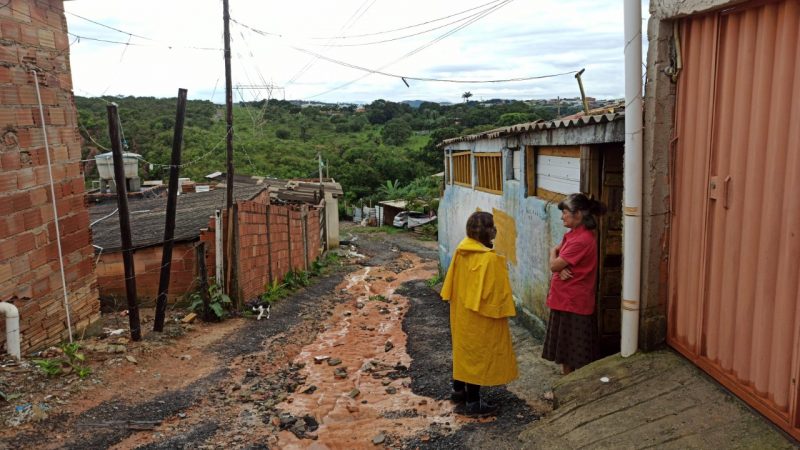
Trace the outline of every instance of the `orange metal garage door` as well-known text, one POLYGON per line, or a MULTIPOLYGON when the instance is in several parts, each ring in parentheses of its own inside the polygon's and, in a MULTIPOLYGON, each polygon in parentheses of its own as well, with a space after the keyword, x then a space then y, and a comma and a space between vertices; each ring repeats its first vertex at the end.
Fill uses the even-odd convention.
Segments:
POLYGON ((755 3, 709 15, 688 18, 680 23, 683 70, 679 78, 676 120, 677 138, 674 155, 673 206, 670 246, 669 343, 796 438, 800 438, 800 280, 800 0, 784 0, 755 3))

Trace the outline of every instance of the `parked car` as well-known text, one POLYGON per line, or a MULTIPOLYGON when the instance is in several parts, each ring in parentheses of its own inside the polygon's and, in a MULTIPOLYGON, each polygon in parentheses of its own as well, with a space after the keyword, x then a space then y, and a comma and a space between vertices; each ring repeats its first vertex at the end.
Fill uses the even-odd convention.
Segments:
POLYGON ((414 228, 434 221, 437 217, 434 215, 430 215, 419 212, 402 211, 395 216, 393 222, 393 226, 400 228, 414 228))

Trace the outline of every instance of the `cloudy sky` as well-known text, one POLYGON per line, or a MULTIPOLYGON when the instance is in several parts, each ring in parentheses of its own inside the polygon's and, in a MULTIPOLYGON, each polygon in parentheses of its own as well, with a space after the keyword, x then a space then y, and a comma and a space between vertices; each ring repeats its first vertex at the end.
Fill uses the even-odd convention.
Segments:
MULTIPOLYGON (((378 98, 393 100, 461 101, 461 93, 471 91, 474 100, 497 98, 529 99, 579 96, 578 86, 573 74, 524 81, 481 84, 408 80, 409 87, 398 77, 368 72, 377 71, 396 76, 453 80, 500 80, 546 76, 586 69, 583 78, 587 95, 600 98, 623 98, 623 0, 402 0, 283 0, 231 0, 232 69, 235 100, 259 100, 267 97, 335 102, 369 102, 378 98)), ((222 0, 81 0, 65 2, 72 44, 71 53, 75 94, 84 96, 123 95, 174 97, 180 87, 188 88, 190 98, 224 102, 222 0)), ((642 12, 647 15, 646 0, 642 12)))

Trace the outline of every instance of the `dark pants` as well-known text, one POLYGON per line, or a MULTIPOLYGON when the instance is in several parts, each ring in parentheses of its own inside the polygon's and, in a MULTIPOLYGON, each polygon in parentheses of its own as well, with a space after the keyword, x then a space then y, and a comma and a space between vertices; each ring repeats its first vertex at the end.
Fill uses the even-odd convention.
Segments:
POLYGON ((466 401, 470 403, 479 401, 480 397, 480 390, 481 386, 463 382, 464 381, 452 380, 453 391, 462 392, 466 392, 466 401))

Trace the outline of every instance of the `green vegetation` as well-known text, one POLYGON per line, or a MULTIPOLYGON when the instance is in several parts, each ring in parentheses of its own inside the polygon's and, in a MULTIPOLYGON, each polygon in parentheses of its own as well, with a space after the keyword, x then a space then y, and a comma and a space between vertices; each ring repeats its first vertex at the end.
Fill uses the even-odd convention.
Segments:
MULTIPOLYGON (((209 307, 218 320, 222 320, 226 314, 226 309, 233 303, 227 294, 225 294, 220 286, 216 284, 211 284, 208 289, 209 301, 209 307)), ((203 300, 202 295, 198 292, 196 292, 191 295, 191 302, 189 309, 195 312, 201 312, 203 308, 203 300)))
MULTIPOLYGON (((499 100, 477 103, 465 96, 465 102, 452 105, 423 102, 416 109, 405 103, 376 100, 358 111, 353 107, 299 105, 285 101, 239 103, 234 107, 235 161, 236 174, 291 178, 318 178, 317 154, 321 154, 328 174, 342 184, 347 203, 385 200, 388 194, 378 190, 388 182, 409 189, 411 185, 433 183, 427 176, 442 171, 442 153, 435 147, 441 140, 519 122, 554 118, 555 109, 499 100)), ((127 150, 141 154, 148 163, 140 165, 140 175, 145 179, 166 179, 172 142, 176 100, 147 97, 122 97, 92 98, 76 97, 81 135, 85 138, 84 159, 89 156, 90 148, 109 147, 106 101, 117 102, 127 150)), ((207 101, 191 100, 187 105, 181 175, 199 181, 207 174, 225 170, 225 132, 224 107, 207 101)), ((96 168, 89 166, 86 173, 86 180, 97 179, 96 168)), ((438 186, 432 190, 438 196, 438 186)))
POLYGON ((309 271, 289 271, 281 284, 277 279, 265 286, 265 292, 260 295, 259 299, 263 305, 270 304, 287 296, 293 291, 307 286, 311 284, 311 277, 322 275, 327 267, 335 267, 341 264, 339 255, 329 252, 312 263, 309 271))
POLYGON ((76 342, 71 343, 63 343, 60 348, 65 357, 58 358, 38 359, 32 361, 47 377, 55 377, 67 373, 74 372, 81 379, 85 378, 91 374, 91 369, 82 364, 85 360, 84 354, 79 352, 81 346, 76 342))

